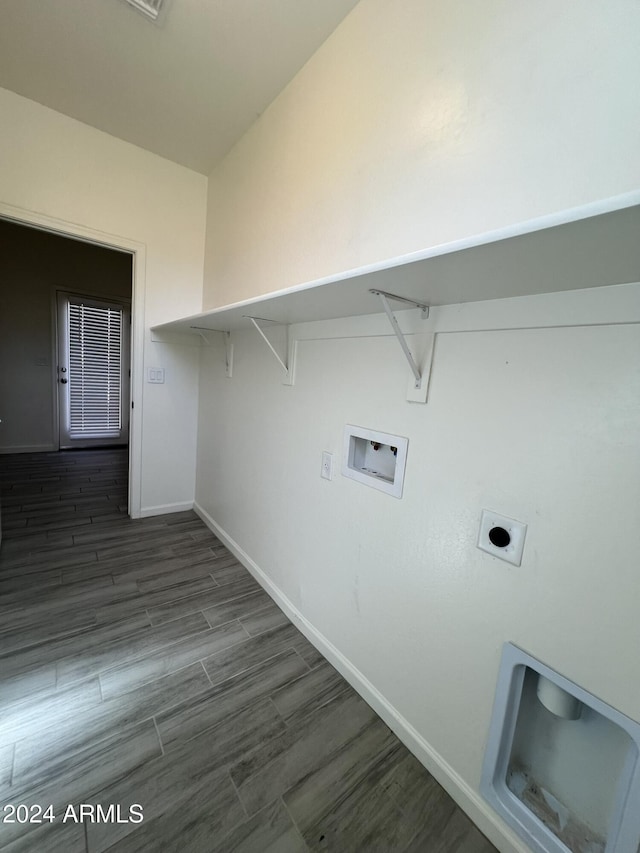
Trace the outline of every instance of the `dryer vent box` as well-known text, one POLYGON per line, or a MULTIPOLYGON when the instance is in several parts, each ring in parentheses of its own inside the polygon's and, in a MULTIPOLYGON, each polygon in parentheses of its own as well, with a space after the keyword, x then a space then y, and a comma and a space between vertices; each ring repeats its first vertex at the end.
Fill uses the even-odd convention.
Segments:
POLYGON ((402 497, 408 442, 406 438, 351 425, 345 425, 342 475, 379 490, 398 498, 402 497))
POLYGON ((506 643, 503 650, 492 717, 482 773, 481 792, 494 809, 520 836, 534 853, 638 853, 640 845, 640 725, 511 643, 506 643))

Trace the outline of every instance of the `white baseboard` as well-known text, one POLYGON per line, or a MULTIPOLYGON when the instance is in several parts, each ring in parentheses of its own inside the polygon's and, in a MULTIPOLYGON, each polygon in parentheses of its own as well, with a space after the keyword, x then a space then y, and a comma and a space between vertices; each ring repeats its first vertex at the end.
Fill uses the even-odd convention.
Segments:
POLYGON ((194 505, 193 501, 189 501, 185 502, 160 505, 141 508, 139 517, 143 518, 160 515, 182 512, 194 509, 194 505))
POLYGON ((17 454, 24 453, 47 452, 53 452, 58 449, 51 444, 46 444, 42 445, 14 446, 0 447, 0 454, 17 454))
POLYGON ((193 506, 194 511, 245 567, 305 636, 341 674, 345 679, 365 700, 434 777, 493 844, 503 853, 530 853, 529 848, 513 834, 476 791, 472 789, 446 761, 391 704, 349 659, 344 656, 297 608, 240 546, 196 501, 193 506))

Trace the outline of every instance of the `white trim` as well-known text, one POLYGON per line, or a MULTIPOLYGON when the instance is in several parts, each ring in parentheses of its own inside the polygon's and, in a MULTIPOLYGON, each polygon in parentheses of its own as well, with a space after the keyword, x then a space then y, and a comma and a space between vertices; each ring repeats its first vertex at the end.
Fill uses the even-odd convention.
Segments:
POLYGON ((529 849, 496 814, 477 792, 472 789, 447 762, 390 703, 351 661, 340 652, 297 608, 243 549, 196 501, 193 506, 194 511, 252 575, 285 613, 292 622, 365 700, 434 777, 478 827, 502 853, 530 853, 529 849))
POLYGON ((138 517, 145 518, 160 515, 175 513, 188 511, 194 509, 194 501, 186 501, 180 503, 170 504, 166 504, 141 508, 140 513, 138 517))
POLYGON ((144 338, 144 316, 146 285, 146 244, 46 215, 40 212, 17 207, 0 201, 0 216, 18 224, 34 227, 50 232, 123 251, 132 255, 132 317, 131 340, 131 400, 135 401, 135 407, 130 413, 129 471, 128 506, 131 518, 141 517, 142 437, 144 338))
POLYGON ((50 376, 52 392, 52 416, 53 420, 52 429, 52 435, 54 450, 60 450, 60 423, 59 416, 60 412, 59 399, 59 394, 57 389, 58 381, 58 342, 59 338, 58 333, 58 308, 57 291, 55 285, 50 288, 51 292, 51 355, 50 376))

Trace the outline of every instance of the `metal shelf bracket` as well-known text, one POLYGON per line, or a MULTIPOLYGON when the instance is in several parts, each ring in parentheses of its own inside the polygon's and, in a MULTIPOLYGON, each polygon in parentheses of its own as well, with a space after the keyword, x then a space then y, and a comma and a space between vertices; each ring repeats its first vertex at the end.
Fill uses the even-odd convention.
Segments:
POLYGON ((224 336, 225 352, 225 376, 231 379, 233 371, 233 344, 231 340, 231 336, 229 331, 207 329, 203 327, 190 326, 207 345, 211 345, 212 341, 210 336, 222 334, 224 336))
POLYGON ((429 307, 425 304, 394 294, 375 289, 369 289, 371 294, 379 296, 384 310, 391 324, 393 331, 397 338, 414 376, 416 389, 421 388, 422 376, 408 345, 404 335, 390 306, 388 300, 390 299, 408 304, 421 310, 423 320, 429 317, 429 307))
POLYGON ((242 315, 247 319, 249 319, 264 341, 284 372, 285 376, 284 384, 289 385, 294 385, 294 375, 295 357, 297 349, 297 341, 290 340, 289 331, 289 326, 273 320, 247 315, 242 315), (260 322, 271 323, 285 328, 287 357, 286 363, 269 339, 260 325, 260 322))

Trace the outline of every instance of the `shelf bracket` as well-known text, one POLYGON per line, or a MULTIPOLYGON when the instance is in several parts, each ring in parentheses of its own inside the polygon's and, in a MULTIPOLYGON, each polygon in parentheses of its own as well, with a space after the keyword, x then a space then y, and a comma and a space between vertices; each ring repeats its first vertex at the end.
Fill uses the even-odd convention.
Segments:
POLYGON ((420 309, 425 320, 429 314, 429 307, 426 305, 407 298, 383 291, 371 288, 370 293, 379 296, 383 307, 410 367, 415 379, 415 389, 421 388, 422 376, 408 345, 404 335, 390 306, 388 300, 391 299, 409 304, 420 309))
POLYGON ((225 350, 225 376, 231 379, 233 371, 233 344, 231 341, 231 336, 229 331, 217 330, 208 329, 204 327, 190 326, 190 328, 197 333, 206 345, 211 345, 212 341, 209 335, 216 335, 221 334, 224 336, 225 350))
POLYGON ((258 320, 262 320, 264 322, 276 322, 274 321, 265 321, 264 318, 258 318, 246 315, 244 316, 251 321, 253 325, 261 336, 276 359, 286 374, 289 369, 265 334, 261 326, 259 325, 258 320))
POLYGON ((220 333, 215 330, 211 330, 194 326, 190 326, 191 329, 195 331, 196 335, 198 335, 205 344, 210 345, 212 342, 209 336, 211 333, 216 334, 220 333))
POLYGON ((294 384, 293 370, 295 359, 297 341, 290 341, 289 336, 289 326, 285 324, 287 357, 287 363, 283 360, 265 333, 259 322, 264 322, 273 323, 280 326, 284 325, 276 321, 248 315, 242 315, 247 319, 249 319, 264 341, 284 372, 286 377, 284 384, 290 385, 294 384))
POLYGON ((231 335, 229 331, 224 332, 225 352, 225 374, 226 378, 232 378, 233 370, 233 356, 234 346, 231 340, 231 335))

